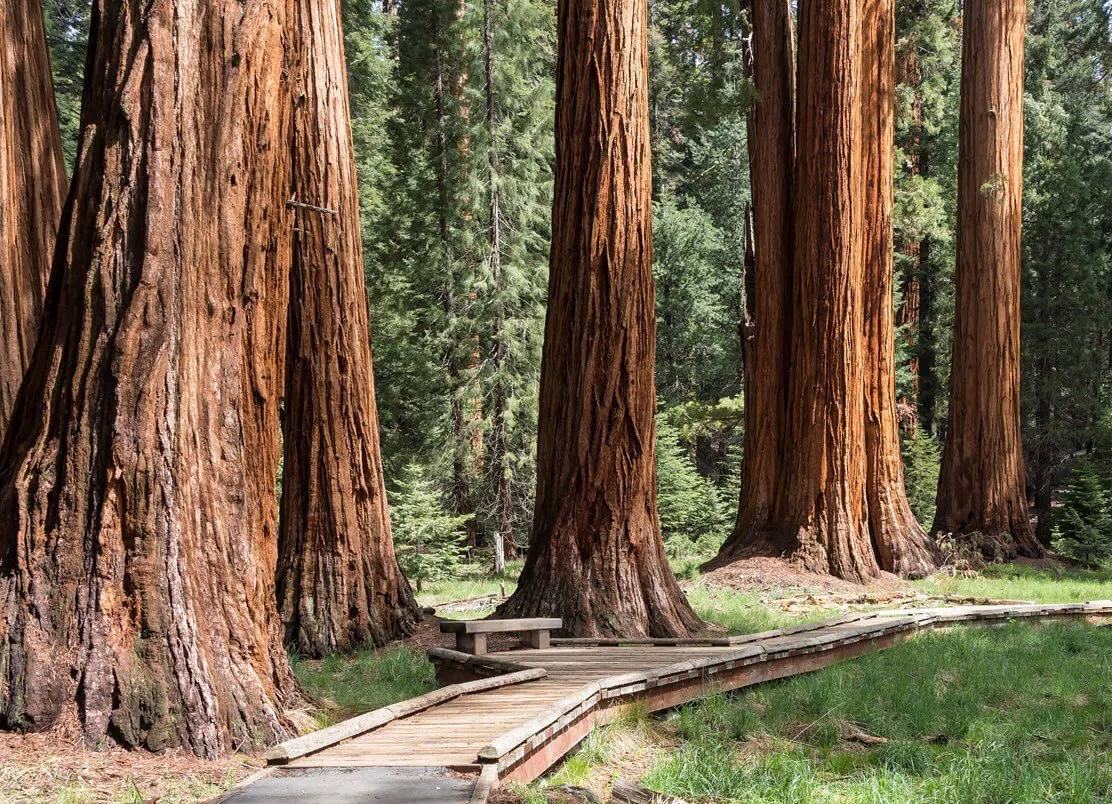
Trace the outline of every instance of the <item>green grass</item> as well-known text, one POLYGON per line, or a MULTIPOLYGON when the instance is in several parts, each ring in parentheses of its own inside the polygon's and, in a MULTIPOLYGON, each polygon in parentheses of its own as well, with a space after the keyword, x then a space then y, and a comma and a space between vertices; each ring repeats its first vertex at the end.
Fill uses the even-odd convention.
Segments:
POLYGON ((495 595, 500 593, 500 582, 504 582, 507 596, 513 593, 516 588, 516 582, 524 564, 522 560, 507 562, 505 574, 500 578, 489 573, 489 568, 481 565, 467 565, 453 578, 427 582, 417 596, 418 601, 422 606, 433 607, 449 602, 495 595))
POLYGON ((966 629, 924 634, 905 644, 809 675, 729 696, 719 696, 683 708, 672 726, 682 741, 680 747, 653 767, 643 782, 654 789, 695 800, 785 802, 1095 802, 1112 800, 1112 631, 1065 624, 1038 626, 1018 624, 999 629, 966 629), (869 747, 843 740, 846 723, 890 742, 869 747))
POLYGON ((966 578, 950 578, 936 576, 916 584, 923 590, 933 594, 985 597, 999 599, 1028 600, 1035 602, 1053 602, 1062 603, 1112 599, 1112 571, 1092 571, 1062 567, 1040 568, 1014 564, 988 566, 982 571, 980 577, 966 578))
POLYGON ((350 716, 376 709, 429 692, 436 687, 434 667, 424 654, 405 646, 394 646, 381 651, 366 650, 352 655, 333 655, 320 660, 305 660, 298 657, 291 657, 294 673, 308 692, 323 705, 324 711, 319 719, 322 725, 350 716))

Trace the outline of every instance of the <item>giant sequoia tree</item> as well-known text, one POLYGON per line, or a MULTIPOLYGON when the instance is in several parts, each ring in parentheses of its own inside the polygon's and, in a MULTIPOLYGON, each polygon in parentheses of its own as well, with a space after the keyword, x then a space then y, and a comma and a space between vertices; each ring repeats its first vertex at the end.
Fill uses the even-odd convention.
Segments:
POLYGON ((85 86, 81 154, 64 215, 40 336, 0 462, 0 723, 10 728, 45 729, 67 717, 79 721, 87 740, 159 749, 180 744, 203 756, 284 738, 289 730, 284 711, 296 696, 275 605, 276 500, 275 493, 291 220, 285 209, 289 184, 284 0, 97 0, 85 86))
POLYGON ((807 201, 796 205, 794 312, 792 324, 787 437, 778 547, 811 570, 864 581, 880 571, 870 540, 866 496, 865 407, 865 365, 863 305, 864 257, 862 217, 862 116, 858 101, 861 90, 861 0, 833 0, 822 3, 804 3, 800 16, 800 52, 809 54, 800 63, 796 174, 796 196, 807 201))
POLYGON ((291 265, 283 480, 277 592, 288 644, 306 655, 314 656, 383 643, 412 632, 419 612, 394 554, 380 452, 362 252, 358 188, 352 139, 339 0, 297 0, 294 25, 298 57, 293 73, 298 91, 292 126, 294 208, 297 216, 291 265))
POLYGON ((687 635, 700 625, 674 578, 665 557, 656 511, 654 407, 655 324, 651 226, 651 178, 647 83, 648 79, 647 0, 560 0, 558 14, 557 152, 548 310, 541 377, 537 499, 530 552, 516 592, 500 611, 503 616, 561 616, 567 632, 586 635, 687 635))
POLYGON ((895 403, 892 233, 894 74, 894 14, 891 0, 849 0, 804 6, 800 18, 801 53, 798 102, 792 115, 792 43, 789 6, 782 0, 754 1, 754 76, 760 95, 753 111, 751 138, 756 251, 752 289, 754 314, 746 350, 747 420, 745 472, 737 525, 712 567, 748 555, 783 555, 814 571, 864 581, 883 569, 909 576, 923 575, 933 564, 928 539, 912 515, 904 490, 895 403))
POLYGON ((970 0, 964 8, 958 204, 958 256, 956 272, 956 314, 951 371, 950 418, 940 477, 934 531, 963 535, 980 534, 981 548, 1004 557, 1042 554, 1028 515, 1020 424, 1020 300, 1023 157, 1024 44, 1026 21, 1025 0, 970 0))
POLYGON ((36 0, 6 0, 0 8, 0 442, 34 347, 65 190, 65 172, 41 4, 36 0))
POLYGON ((745 333, 745 460, 739 509, 733 534, 721 550, 723 559, 747 547, 752 533, 767 531, 773 526, 777 493, 781 477, 787 398, 793 250, 794 116, 795 69, 791 10, 787 0, 752 0, 753 29, 751 71, 758 97, 749 113, 748 135, 753 205, 754 260, 746 294, 750 309, 751 330, 745 333))
POLYGON ((862 177, 864 210, 862 217, 864 253, 865 443, 867 466, 866 483, 870 533, 881 568, 908 577, 920 577, 928 573, 935 565, 930 539, 912 514, 905 489, 896 404, 893 230, 895 71, 895 0, 862 0, 861 88, 862 140, 865 152, 862 177))

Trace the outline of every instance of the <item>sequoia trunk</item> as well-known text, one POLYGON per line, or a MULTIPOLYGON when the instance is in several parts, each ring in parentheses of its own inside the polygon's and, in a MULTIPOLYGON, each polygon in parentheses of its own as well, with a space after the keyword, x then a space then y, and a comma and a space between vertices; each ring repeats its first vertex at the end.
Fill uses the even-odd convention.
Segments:
POLYGON ((866 486, 872 540, 881 568, 905 577, 923 577, 935 567, 929 539, 910 509, 905 490, 895 392, 895 328, 893 302, 894 267, 892 222, 894 165, 893 158, 895 88, 895 0, 862 0, 861 89, 862 142, 864 147, 863 177, 864 317, 865 377, 865 447, 867 463, 866 486))
POLYGON ((0 604, 0 718, 6 727, 41 730, 73 717, 91 745, 109 741, 156 750, 181 744, 203 756, 270 743, 290 734, 284 711, 299 700, 284 648, 275 604, 276 512, 275 491, 289 250, 288 93, 284 88, 285 0, 98 0, 94 6, 78 166, 65 211, 39 340, 0 461, 0 604))
POLYGON ((353 148, 339 0, 297 0, 294 24, 299 59, 293 74, 298 92, 292 127, 294 209, 296 220, 291 271, 286 386, 285 438, 277 590, 287 645, 308 656, 351 651, 365 645, 377 645, 413 633, 420 612, 395 557, 381 460, 364 271, 355 157, 353 148))
POLYGON ((879 573, 870 538, 866 497, 865 402, 866 356, 864 346, 862 186, 863 136, 859 97, 861 86, 861 0, 831 0, 803 3, 800 18, 800 52, 809 54, 800 66, 796 176, 795 275, 786 453, 781 500, 783 536, 790 540, 786 553, 810 570, 861 582, 879 573))
POLYGON ((745 452, 740 502, 734 531, 712 564, 725 563, 752 548, 754 539, 769 538, 780 476, 786 418, 793 251, 794 73, 793 35, 789 0, 752 0, 753 27, 752 75, 758 94, 748 121, 753 210, 754 258, 751 294, 752 321, 744 336, 745 374, 745 452))
POLYGON ((548 309, 540 391, 537 497, 530 552, 516 592, 498 613, 503 616, 560 616, 566 632, 579 635, 684 636, 701 626, 668 567, 656 512, 654 407, 655 315, 652 273, 651 182, 648 104, 648 28, 646 0, 560 0, 558 11, 557 151, 548 309))
POLYGON ((959 131, 958 248, 949 423, 940 476, 934 530, 976 538, 981 549, 996 557, 1039 556, 1043 552, 1034 535, 1026 503, 1024 460, 1020 438, 1020 306, 1025 0, 969 0, 964 7, 961 109, 959 131))
POLYGON ((65 191, 65 171, 41 3, 37 0, 6 0, 0 8, 0 438, 2 442, 16 396, 34 348, 65 191))

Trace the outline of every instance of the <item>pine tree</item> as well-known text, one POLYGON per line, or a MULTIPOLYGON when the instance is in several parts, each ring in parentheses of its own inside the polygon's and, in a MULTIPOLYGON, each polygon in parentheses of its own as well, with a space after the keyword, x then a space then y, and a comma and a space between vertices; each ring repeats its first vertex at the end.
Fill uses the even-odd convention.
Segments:
POLYGON ((521 475, 530 473, 535 450, 536 406, 535 387, 539 377, 551 203, 551 186, 554 31, 545 0, 483 0, 476 63, 469 73, 480 90, 470 108, 483 111, 470 138, 473 159, 469 166, 488 203, 475 213, 476 224, 487 233, 474 283, 476 326, 484 358, 476 379, 484 401, 489 459, 475 499, 480 516, 490 521, 495 573, 503 573, 506 557, 515 558, 521 508, 515 500, 525 489, 521 475))
POLYGON ((1111 235, 1106 222, 1112 219, 1112 86, 1101 65, 1112 61, 1108 8, 1098 0, 1073 0, 1067 3, 1033 2, 1031 8, 1027 71, 1024 219, 1023 370, 1024 446, 1038 520, 1037 534, 1042 544, 1051 546, 1054 495, 1077 455, 1086 451, 1098 431, 1110 391, 1106 367, 1108 344, 1107 321, 1112 320, 1109 291, 1112 286, 1111 235))

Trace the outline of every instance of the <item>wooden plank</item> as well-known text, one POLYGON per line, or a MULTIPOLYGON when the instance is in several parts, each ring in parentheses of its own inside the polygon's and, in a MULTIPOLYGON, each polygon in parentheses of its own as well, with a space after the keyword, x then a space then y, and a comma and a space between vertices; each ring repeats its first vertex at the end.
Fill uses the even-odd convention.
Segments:
POLYGON ((486 762, 497 761, 508 753, 570 712, 598 698, 601 688, 597 682, 587 685, 553 705, 521 726, 503 735, 479 751, 479 760, 486 762))
POLYGON ((423 710, 459 696, 526 682, 546 677, 548 672, 542 668, 531 668, 502 676, 474 681, 439 689, 422 696, 352 718, 321 730, 282 743, 272 748, 263 755, 269 764, 283 764, 355 736, 380 727, 395 720, 423 710))
POLYGON ((524 619, 474 620, 442 621, 439 628, 442 633, 464 633, 469 634, 515 632, 538 630, 559 630, 562 626, 562 620, 558 618, 536 618, 524 619))
POLYGON ((497 786, 499 780, 497 764, 484 764, 471 797, 469 804, 485 804, 494 788, 497 786))

